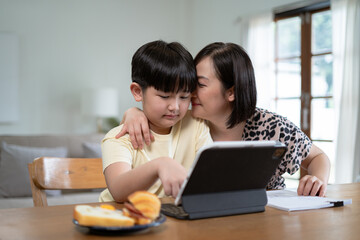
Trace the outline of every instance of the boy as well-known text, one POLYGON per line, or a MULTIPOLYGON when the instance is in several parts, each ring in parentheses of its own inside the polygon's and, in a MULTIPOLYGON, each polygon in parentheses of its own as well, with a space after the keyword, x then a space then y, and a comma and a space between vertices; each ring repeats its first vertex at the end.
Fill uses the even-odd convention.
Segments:
POLYGON ((124 202, 129 194, 137 190, 147 190, 161 197, 168 195, 176 196, 182 184, 199 148, 210 142, 211 139, 208 128, 204 122, 192 119, 191 115, 188 109, 192 93, 195 89, 197 84, 196 71, 191 54, 180 44, 175 42, 169 43, 161 41, 154 41, 144 45, 137 50, 132 59, 132 82, 130 86, 131 92, 137 102, 141 101, 144 113, 149 121, 149 127, 156 140, 151 145, 139 150, 132 147, 130 137, 126 135, 118 139, 114 138, 121 129, 122 125, 113 129, 108 132, 102 142, 103 168, 108 188, 101 193, 99 201, 111 201, 124 202))

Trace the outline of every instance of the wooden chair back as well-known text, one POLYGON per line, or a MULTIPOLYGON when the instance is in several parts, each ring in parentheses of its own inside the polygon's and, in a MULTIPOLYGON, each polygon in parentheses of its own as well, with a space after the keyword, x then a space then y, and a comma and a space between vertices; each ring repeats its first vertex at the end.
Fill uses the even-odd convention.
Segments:
POLYGON ((32 163, 28 163, 28 168, 34 205, 35 207, 42 206, 48 206, 47 202, 47 198, 44 190, 53 190, 76 189, 89 189, 106 188, 106 184, 102 169, 102 158, 66 158, 44 157, 35 159, 32 163))

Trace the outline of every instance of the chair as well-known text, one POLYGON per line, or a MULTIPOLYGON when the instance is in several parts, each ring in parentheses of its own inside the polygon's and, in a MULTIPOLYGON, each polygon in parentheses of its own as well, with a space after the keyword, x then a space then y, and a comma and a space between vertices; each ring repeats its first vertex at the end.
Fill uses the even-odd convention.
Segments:
POLYGON ((34 205, 35 207, 48 206, 46 194, 45 194, 44 190, 85 189, 107 188, 105 178, 102 171, 102 162, 101 158, 66 158, 44 157, 35 159, 32 163, 28 163, 28 168, 34 205))

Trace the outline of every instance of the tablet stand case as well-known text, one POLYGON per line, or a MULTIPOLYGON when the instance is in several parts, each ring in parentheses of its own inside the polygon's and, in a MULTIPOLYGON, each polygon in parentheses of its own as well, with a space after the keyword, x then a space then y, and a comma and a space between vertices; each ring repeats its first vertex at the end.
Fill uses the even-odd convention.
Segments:
POLYGON ((268 146, 252 148, 237 148, 221 149, 211 148, 203 151, 191 174, 189 181, 185 188, 181 198, 182 203, 182 207, 189 215, 188 219, 193 219, 222 216, 265 211, 265 207, 267 203, 266 186, 269 180, 275 171, 286 151, 286 146, 280 143, 273 146, 268 146))
POLYGON ((265 206, 267 203, 267 197, 265 189, 249 189, 251 190, 246 190, 230 192, 211 193, 205 194, 201 194, 187 195, 182 197, 182 206, 184 210, 189 214, 188 219, 195 219, 213 217, 232 215, 248 213, 260 212, 265 211, 265 206))

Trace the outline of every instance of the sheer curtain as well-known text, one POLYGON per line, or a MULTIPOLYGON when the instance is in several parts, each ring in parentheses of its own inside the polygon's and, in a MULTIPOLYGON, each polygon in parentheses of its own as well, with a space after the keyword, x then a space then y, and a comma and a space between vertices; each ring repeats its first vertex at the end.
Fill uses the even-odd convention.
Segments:
POLYGON ((258 100, 257 105, 259 107, 272 110, 271 101, 274 97, 275 89, 274 78, 275 80, 274 71, 274 29, 272 17, 272 13, 268 12, 247 18, 241 21, 241 45, 245 48, 251 59, 254 67, 256 78, 258 100))
MULTIPOLYGON (((275 96, 275 62, 274 64, 275 45, 274 41, 275 37, 274 25, 272 12, 268 12, 246 18, 241 20, 241 44, 247 51, 252 61, 254 67, 256 78, 258 102, 257 103, 257 107, 263 108, 271 111, 275 111, 274 102, 273 100, 275 96)), ((285 176, 285 180, 287 187, 294 188, 298 187, 298 182, 285 176)))
POLYGON ((333 50, 334 60, 333 65, 334 87, 334 96, 335 100, 338 124, 338 130, 336 142, 335 183, 346 183, 356 181, 360 181, 360 59, 360 0, 331 0, 331 4, 333 28, 333 50))

